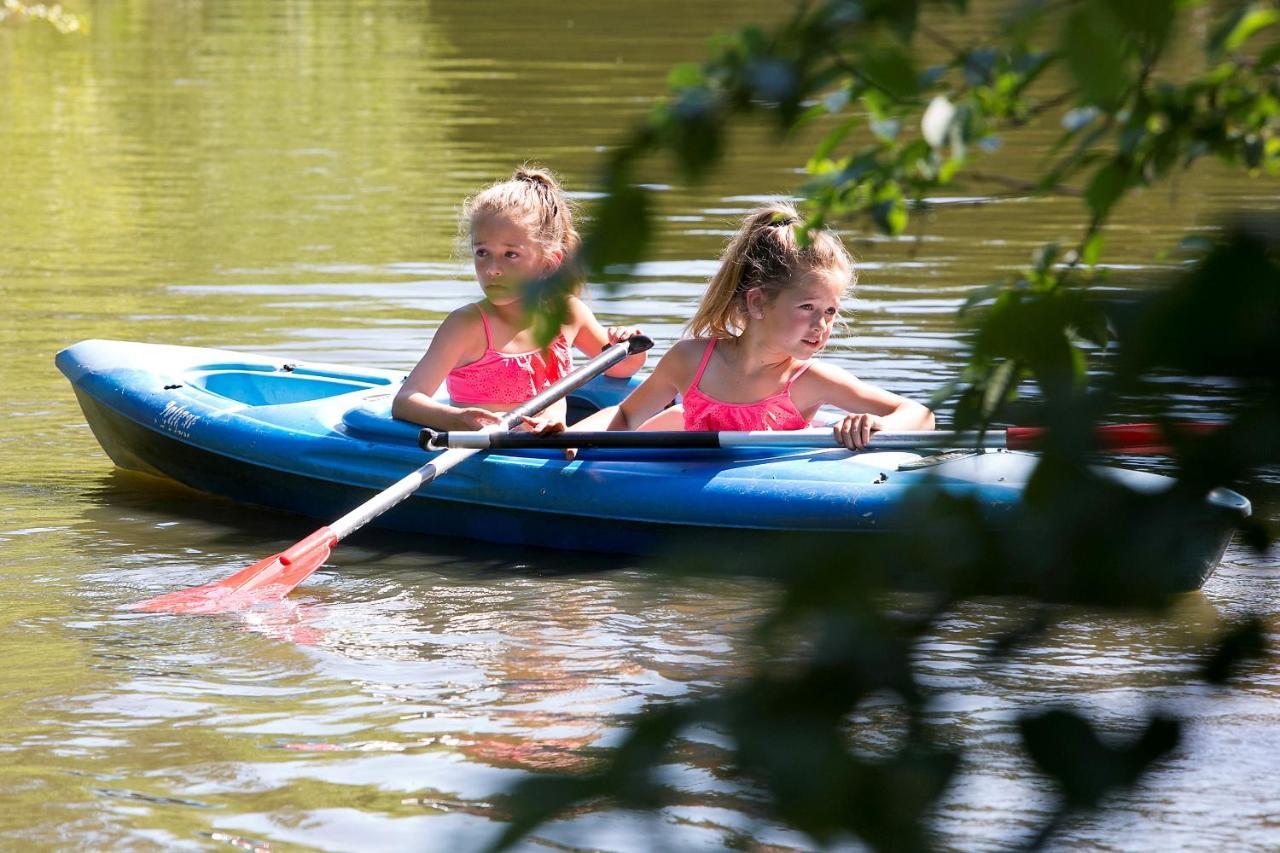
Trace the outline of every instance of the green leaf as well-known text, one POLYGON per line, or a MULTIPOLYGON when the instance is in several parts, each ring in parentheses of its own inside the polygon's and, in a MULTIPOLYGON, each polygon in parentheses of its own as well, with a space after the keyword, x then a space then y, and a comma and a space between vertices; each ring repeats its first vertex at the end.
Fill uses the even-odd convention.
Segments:
POLYGON ((861 68, 864 75, 877 86, 897 100, 903 100, 915 96, 918 92, 918 77, 911 58, 904 50, 889 48, 871 51, 863 57, 861 68))
POLYGON ((1144 732, 1129 743, 1114 747, 1101 740, 1092 724, 1074 712, 1057 709, 1021 717, 1019 724, 1025 748, 1037 765, 1058 784, 1069 806, 1075 808, 1094 808, 1113 790, 1131 785, 1150 769, 1155 762, 1173 750, 1179 742, 1181 730, 1178 721, 1162 716, 1151 717, 1144 732))
POLYGON ((1265 658, 1268 646, 1266 626, 1256 617, 1251 617, 1229 628, 1219 640, 1211 655, 1205 662, 1202 675, 1209 683, 1221 685, 1229 681, 1243 662, 1265 658))
POLYGON ((922 0, 864 0, 865 13, 868 19, 877 19, 887 25, 904 44, 910 42, 915 30, 922 0))
POLYGON ((982 425, 981 410, 982 391, 976 386, 972 386, 964 390, 957 401, 953 411, 953 424, 958 429, 971 429, 982 425))
POLYGON ((1097 4, 1080 4, 1074 8, 1062 33, 1061 49, 1070 71, 1087 103, 1107 107, 1117 106, 1131 82, 1124 43, 1114 33, 1119 27, 1113 16, 1097 4))
POLYGON ((1000 364, 988 377, 988 384, 982 397, 980 415, 982 425, 989 424, 996 414, 1012 396, 1022 371, 1019 362, 1015 359, 1008 359, 1000 364))
POLYGON ((845 120, 830 131, 819 143, 810 159, 811 164, 828 158, 835 149, 847 136, 860 119, 855 116, 845 120))
POLYGON ((789 132, 794 133, 821 119, 826 118, 830 114, 822 103, 818 103, 812 105, 798 115, 792 123, 789 132))
POLYGON ((668 141, 685 176, 693 181, 699 179, 721 158, 725 125, 718 100, 711 91, 704 87, 696 87, 685 91, 676 102, 672 104, 667 114, 668 141))
POLYGON ((1225 46, 1228 51, 1235 51, 1242 47, 1244 43, 1257 33, 1280 22, 1280 12, 1273 8, 1255 7, 1246 15, 1228 36, 1225 42, 1225 46))
POLYGON ((1178 0, 1108 0, 1107 6, 1122 25, 1122 30, 1113 34, 1114 39, 1121 40, 1129 36, 1135 36, 1144 41, 1147 49, 1158 49, 1164 45, 1177 19, 1177 11, 1178 0))
POLYGON ((1238 50, 1256 33, 1280 22, 1280 11, 1270 7, 1255 3, 1239 10, 1225 21, 1222 27, 1216 31, 1210 42, 1210 55, 1215 57, 1238 50))
POLYGON ((1265 48, 1259 55, 1257 59, 1257 67, 1264 68, 1280 63, 1280 42, 1265 48))
POLYGON ((674 66, 669 73, 667 80, 669 88, 676 90, 690 88, 706 83, 700 66, 692 63, 685 63, 674 66))
POLYGON ((1058 243, 1054 242, 1050 242, 1039 247, 1033 252, 1032 259, 1033 267, 1036 272, 1042 275, 1049 271, 1056 262, 1060 253, 1060 247, 1058 243))
POLYGON ((996 50, 988 48, 980 48, 971 51, 964 57, 963 68, 966 84, 972 87, 989 85, 992 80, 993 72, 1001 55, 996 50))
POLYGON ((880 187, 875 196, 875 202, 870 208, 871 217, 882 232, 895 236, 901 234, 905 230, 908 220, 908 210, 900 187, 896 183, 880 187))
POLYGON ((980 304, 992 300, 1004 290, 1006 283, 1002 281, 997 281, 980 286, 971 291, 962 304, 960 310, 961 314, 965 313, 980 304))
POLYGON ((902 199, 892 201, 880 202, 871 206, 870 213, 873 220, 883 233, 895 236, 899 235, 905 230, 909 215, 906 206, 902 199))
POLYGON ((570 279, 567 268, 563 265, 554 274, 526 286, 522 299, 525 316, 529 321, 539 347, 548 346, 568 319, 568 295, 572 290, 574 282, 570 279))
POLYGON ((949 184, 963 165, 963 161, 955 158, 950 158, 943 162, 938 171, 937 181, 941 184, 949 184))
POLYGON ((1101 256, 1103 245, 1103 237, 1100 231, 1096 231, 1087 237, 1082 246, 1081 251, 1081 259, 1084 264, 1090 267, 1096 266, 1101 256))
POLYGON ((1085 191, 1085 199, 1096 221, 1103 221, 1115 203, 1128 188, 1130 182, 1129 171, 1116 160, 1111 160, 1096 172, 1085 191))
POLYGON ((799 80, 795 67, 791 62, 774 57, 763 57, 751 63, 745 71, 756 98, 769 103, 783 103, 794 99, 798 90, 799 80))
POLYGON ((614 186, 600 201, 593 213, 592 241, 589 245, 587 262, 592 275, 602 276, 612 267, 631 265, 642 260, 651 236, 651 212, 647 190, 629 183, 621 183, 614 186))

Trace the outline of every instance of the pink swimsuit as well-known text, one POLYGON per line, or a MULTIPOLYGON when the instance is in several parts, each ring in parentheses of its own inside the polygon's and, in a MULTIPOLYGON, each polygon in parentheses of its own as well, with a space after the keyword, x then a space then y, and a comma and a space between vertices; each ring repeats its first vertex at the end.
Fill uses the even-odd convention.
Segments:
POLYGON ((456 405, 472 405, 486 403, 518 404, 527 401, 567 374, 572 366, 569 344, 562 333, 551 342, 547 353, 540 351, 512 354, 496 351, 493 347, 489 320, 483 310, 478 309, 484 326, 486 350, 478 360, 455 368, 446 376, 446 387, 451 401, 456 405))
POLYGON ((793 430, 806 428, 809 424, 790 398, 790 388, 794 381, 809 368, 808 361, 792 375, 780 392, 756 402, 748 403, 730 403, 717 400, 706 395, 698 387, 716 342, 713 338, 708 344, 691 386, 683 398, 684 427, 686 431, 755 430, 793 430))

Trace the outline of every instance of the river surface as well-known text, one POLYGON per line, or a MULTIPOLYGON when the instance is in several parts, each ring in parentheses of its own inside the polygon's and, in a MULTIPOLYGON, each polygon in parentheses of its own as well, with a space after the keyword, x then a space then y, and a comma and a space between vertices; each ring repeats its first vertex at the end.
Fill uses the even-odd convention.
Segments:
MULTIPOLYGON (((0 424, 0 847, 8 849, 476 849, 499 832, 501 792, 531 771, 580 767, 576 749, 613 743, 630 714, 651 703, 713 691, 740 673, 753 621, 771 601, 758 580, 669 578, 643 563, 370 534, 353 537, 283 611, 240 618, 162 618, 121 609, 145 595, 224 576, 314 530, 314 520, 256 511, 111 468, 52 361, 60 347, 93 336, 224 348, 407 370, 445 314, 479 292, 454 248, 460 200, 528 158, 553 166, 572 190, 589 191, 604 148, 652 102, 673 63, 700 59, 710 34, 746 20, 775 19, 786 3, 653 0, 649 3, 293 0, 212 2, 105 2, 69 6, 89 28, 66 36, 39 22, 0 29, 0 380, 9 409, 0 424)), ((1235 546, 1202 592, 1187 595, 1167 622, 1081 609, 1015 659, 992 667, 982 652, 1019 603, 979 601, 947 620, 918 653, 939 728, 974 752, 938 814, 943 843, 961 849, 1003 849, 1023 838, 1052 805, 1052 792, 1014 745, 1014 713, 1056 702, 1081 708, 1120 736, 1131 714, 1173 704, 1190 719, 1189 737, 1145 785, 1065 828, 1061 848, 1273 850, 1280 846, 1280 677, 1273 664, 1252 665, 1228 690, 1186 686, 1194 646, 1226 618, 1253 612, 1280 615, 1280 557, 1235 546)), ((902 240, 848 233, 862 272, 850 322, 826 355, 875 383, 924 400, 953 374, 963 359, 955 309, 969 289, 1024 263, 1040 241, 1076 238, 1080 201, 991 195, 1002 188, 973 184, 938 203, 902 240)), ((683 186, 659 163, 649 171, 661 197, 662 230, 651 258, 620 291, 595 291, 592 305, 604 319, 639 323, 665 347, 679 335, 735 219, 761 197, 794 188, 805 149, 752 127, 734 135, 726 168, 698 187, 683 186)), ((538 830, 535 849, 811 848, 805 838, 767 821, 701 762, 670 767, 682 803, 649 819, 600 806, 538 830)), ((1204 167, 1126 204, 1108 233, 1108 261, 1130 268, 1166 264, 1161 251, 1227 209, 1276 209, 1276 182, 1204 167)), ((1044 127, 1005 152, 1001 173, 1029 177, 1054 131, 1044 127)), ((1223 398, 1211 385, 1175 385, 1188 415, 1211 415, 1223 398)), ((1249 494, 1264 519, 1280 517, 1280 486, 1272 476, 1249 494)), ((998 12, 976 3, 979 22, 998 12)))

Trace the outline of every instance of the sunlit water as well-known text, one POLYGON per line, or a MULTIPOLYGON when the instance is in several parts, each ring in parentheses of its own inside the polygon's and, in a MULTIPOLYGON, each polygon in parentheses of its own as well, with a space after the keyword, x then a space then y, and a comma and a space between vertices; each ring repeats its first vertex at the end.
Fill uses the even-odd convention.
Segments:
MULTIPOLYGON (((83 7, 90 33, 63 37, 40 25, 0 29, 0 376, 9 412, 0 422, 0 846, 47 848, 198 848, 231 844, 330 850, 478 848, 501 829, 502 791, 533 770, 583 768, 585 751, 614 743, 629 716, 651 703, 712 692, 740 672, 770 589, 753 580, 670 578, 639 562, 359 534, 285 607, 230 619, 135 615, 121 606, 156 592, 220 577, 305 535, 315 521, 251 510, 113 469, 86 428, 52 353, 81 338, 108 337, 208 346, 393 368, 410 367, 444 314, 477 294, 452 248, 461 198, 526 158, 545 161, 586 192, 606 146, 649 104, 672 64, 701 57, 708 34, 743 20, 778 16, 777 3, 594 4, 344 3, 101 3, 83 7)), ((1271 665, 1253 666, 1227 690, 1185 686, 1195 646, 1228 616, 1280 612, 1279 558, 1233 547, 1211 581, 1164 623, 1082 609, 1014 659, 992 665, 982 649, 1017 613, 1016 602, 983 601, 950 618, 918 654, 940 732, 975 751, 938 817, 946 843, 970 849, 998 849, 1026 836, 1052 806, 1052 792, 1014 745, 1014 713, 1054 702, 1078 706, 1119 734, 1135 712, 1174 705, 1192 720, 1184 746, 1140 789, 1065 829, 1062 846, 1113 849, 1276 849, 1280 840, 1273 776, 1280 759, 1280 678, 1271 665)), ((1038 242, 1076 237, 1078 200, 996 197, 979 183, 938 204, 904 240, 848 234, 863 263, 851 321, 828 355, 866 379, 923 399, 953 375, 963 355, 954 312, 970 288, 1023 263, 1038 242)), ((766 132, 737 133, 726 168, 700 187, 683 186, 655 162, 665 224, 653 257, 621 290, 593 294, 598 315, 638 322, 665 347, 679 335, 735 219, 764 195, 793 188, 804 145, 775 146, 766 132)), ((668 772, 681 803, 650 819, 600 807, 538 830, 545 844, 623 850, 812 844, 760 818, 754 795, 725 780, 714 748, 689 742, 668 772)), ((1275 207, 1275 183, 1203 169, 1126 207, 1108 234, 1109 260, 1134 267, 1170 263, 1159 253, 1186 231, 1211 226, 1219 209, 1275 207)), ((1188 415, 1211 415, 1222 396, 1214 387, 1176 386, 1188 415)), ((1051 127, 1003 160, 1001 168, 1030 175, 1051 127)), ((1263 518, 1279 515, 1275 479, 1249 494, 1263 518)))

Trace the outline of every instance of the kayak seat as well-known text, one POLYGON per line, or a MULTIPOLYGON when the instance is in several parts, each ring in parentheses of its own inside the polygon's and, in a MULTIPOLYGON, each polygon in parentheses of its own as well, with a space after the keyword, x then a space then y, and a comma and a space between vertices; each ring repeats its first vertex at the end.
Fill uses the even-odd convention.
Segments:
POLYGON ((395 419, 391 416, 391 407, 394 393, 380 393, 366 398, 343 414, 342 425, 346 432, 363 437, 416 445, 421 427, 412 423, 395 419))
POLYGON ((589 382, 569 395, 566 400, 567 411, 566 422, 571 425, 602 408, 619 404, 632 391, 640 385, 641 380, 635 377, 625 378, 618 378, 599 376, 589 382))

